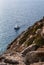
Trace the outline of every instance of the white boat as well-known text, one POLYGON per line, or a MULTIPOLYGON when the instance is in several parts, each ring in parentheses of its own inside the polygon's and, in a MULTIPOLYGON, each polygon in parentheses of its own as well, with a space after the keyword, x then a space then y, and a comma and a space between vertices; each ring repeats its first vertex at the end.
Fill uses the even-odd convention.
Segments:
POLYGON ((18 25, 15 25, 14 29, 17 30, 20 28, 18 25))

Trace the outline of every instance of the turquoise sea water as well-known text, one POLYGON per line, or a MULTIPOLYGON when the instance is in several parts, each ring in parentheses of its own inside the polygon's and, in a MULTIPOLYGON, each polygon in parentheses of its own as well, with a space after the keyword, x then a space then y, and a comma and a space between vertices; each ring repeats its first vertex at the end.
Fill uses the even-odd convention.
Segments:
POLYGON ((40 19, 44 16, 44 0, 0 0, 0 53, 1 53, 6 49, 8 44, 16 38, 20 33, 26 29, 31 25, 34 23, 36 23, 34 22, 40 19), (20 29, 17 31, 14 30, 14 28, 16 24, 20 26, 20 29))

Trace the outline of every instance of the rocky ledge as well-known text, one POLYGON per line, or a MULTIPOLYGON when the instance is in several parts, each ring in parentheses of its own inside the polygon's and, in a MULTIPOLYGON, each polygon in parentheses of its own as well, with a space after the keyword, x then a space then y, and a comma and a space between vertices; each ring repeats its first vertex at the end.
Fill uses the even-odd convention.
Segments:
POLYGON ((26 31, 22 32, 16 39, 9 44, 5 53, 0 56, 0 65, 44 65, 44 16, 43 19, 42 19, 38 21, 33 25, 29 27, 26 31))

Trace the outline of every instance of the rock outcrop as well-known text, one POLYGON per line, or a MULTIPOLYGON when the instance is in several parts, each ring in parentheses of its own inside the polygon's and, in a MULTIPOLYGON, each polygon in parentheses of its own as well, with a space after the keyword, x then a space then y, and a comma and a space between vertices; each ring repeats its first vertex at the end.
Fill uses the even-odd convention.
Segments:
POLYGON ((44 65, 44 16, 43 19, 42 19, 38 21, 33 25, 29 27, 26 31, 22 32, 15 40, 10 43, 12 44, 9 44, 5 53, 1 55, 0 56, 0 65, 44 65))
POLYGON ((35 62, 44 62, 44 51, 30 51, 32 52, 28 52, 26 55, 25 59, 26 61, 24 62, 28 65, 31 64, 35 62))

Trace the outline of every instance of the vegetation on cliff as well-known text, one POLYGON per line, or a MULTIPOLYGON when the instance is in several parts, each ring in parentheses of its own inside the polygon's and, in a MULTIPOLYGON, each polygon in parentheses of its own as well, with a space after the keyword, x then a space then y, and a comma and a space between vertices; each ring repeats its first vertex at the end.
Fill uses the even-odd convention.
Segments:
POLYGON ((0 65, 32 65, 36 65, 37 62, 38 65, 43 65, 44 63, 43 64, 44 60, 44 18, 42 19, 41 20, 36 22, 33 26, 30 26, 27 30, 22 33, 12 42, 10 42, 12 43, 8 45, 7 50, 1 57, 0 55, 0 65), (40 61, 41 63, 42 64, 39 63, 40 61), (41 52, 41 50, 42 50, 42 51, 41 52), (35 63, 35 64, 34 64, 34 63, 35 63))
POLYGON ((38 21, 33 25, 31 26, 25 31, 20 35, 19 35, 17 39, 12 42, 8 47, 7 49, 12 49, 10 50, 14 49, 16 51, 20 51, 24 49, 30 45, 32 44, 36 44, 36 45, 40 46, 44 45, 44 18, 38 21))
POLYGON ((29 27, 27 31, 26 31, 21 39, 20 38, 19 44, 23 44, 25 41, 25 43, 28 47, 29 45, 34 43, 38 45, 44 45, 44 40, 42 36, 41 35, 42 29, 43 31, 44 23, 44 18, 43 21, 41 19, 40 21, 35 23, 33 26, 29 27))

